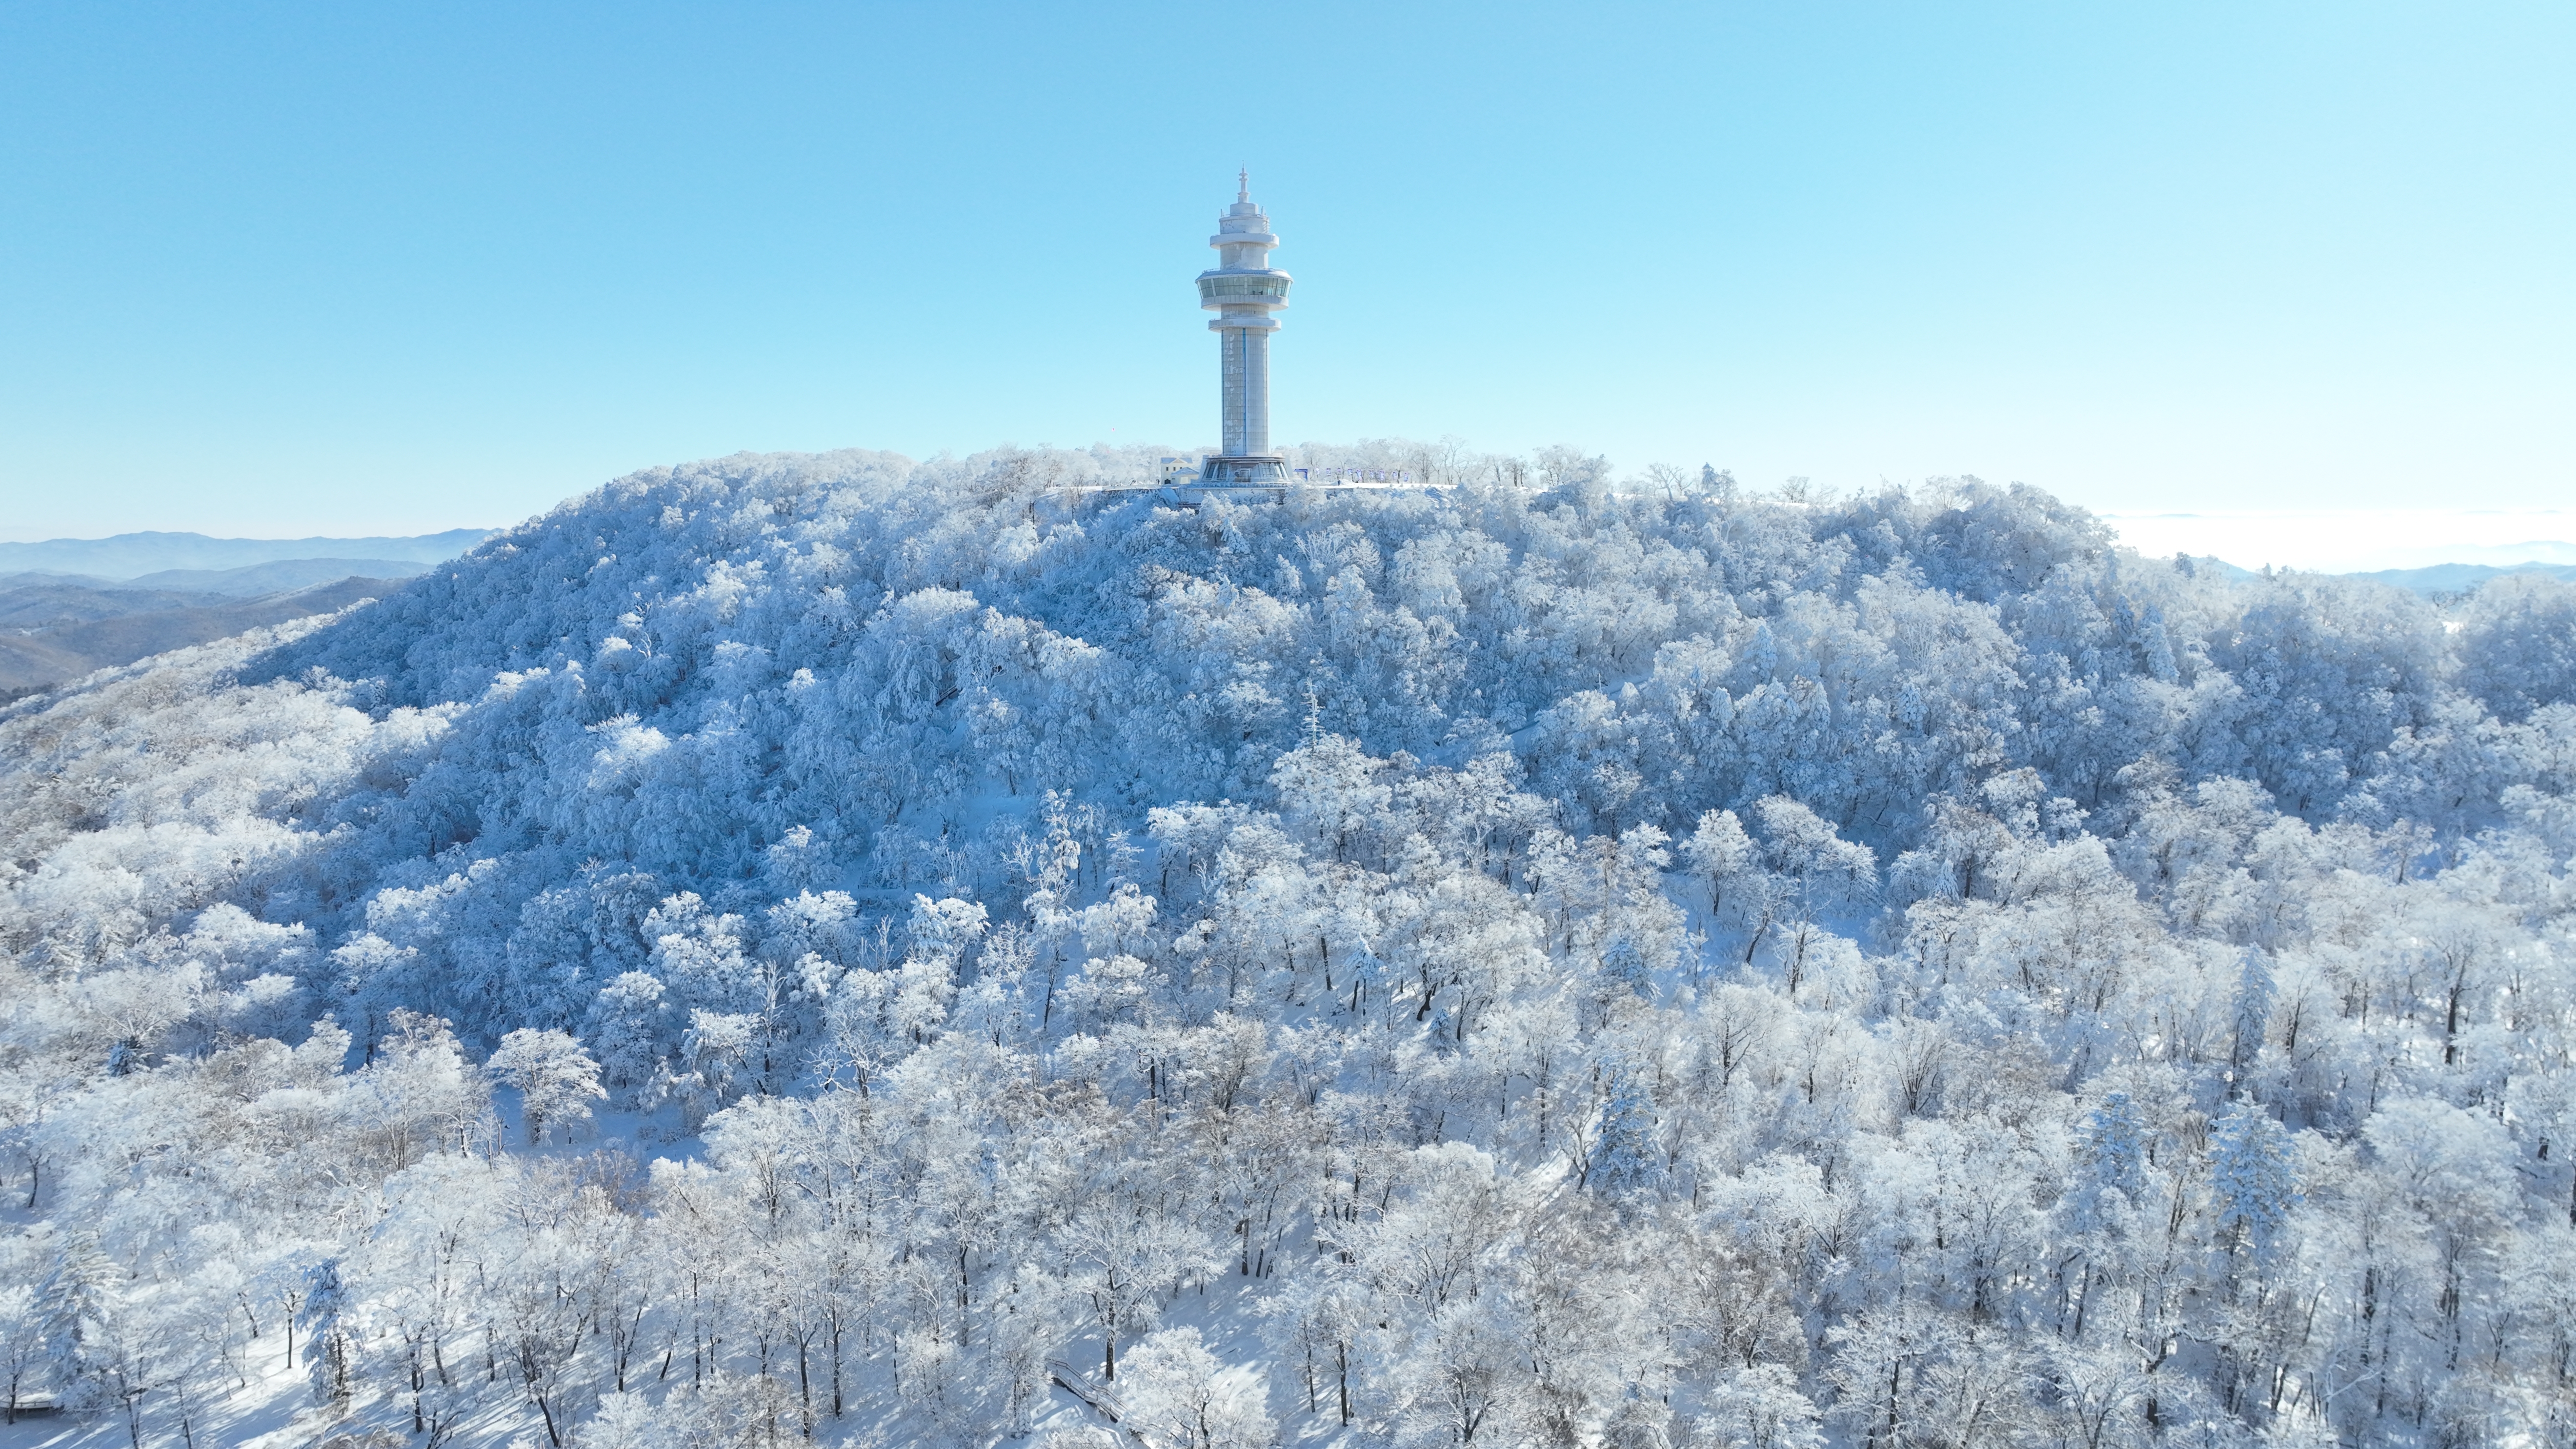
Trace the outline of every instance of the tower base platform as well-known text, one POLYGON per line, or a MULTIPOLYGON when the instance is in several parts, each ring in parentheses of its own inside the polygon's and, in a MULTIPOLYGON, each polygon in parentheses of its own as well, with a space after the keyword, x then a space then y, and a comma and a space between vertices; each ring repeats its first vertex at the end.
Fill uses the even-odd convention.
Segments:
POLYGON ((1234 455, 1205 457, 1196 484, 1205 487, 1250 486, 1279 486, 1291 482, 1282 455, 1234 455))

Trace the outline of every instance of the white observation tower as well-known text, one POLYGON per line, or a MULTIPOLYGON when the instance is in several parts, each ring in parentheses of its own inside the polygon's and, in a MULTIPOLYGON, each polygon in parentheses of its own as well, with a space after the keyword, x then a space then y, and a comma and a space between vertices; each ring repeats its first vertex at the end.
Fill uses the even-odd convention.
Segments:
POLYGON ((1277 484, 1286 481, 1283 458, 1270 452, 1269 340, 1279 324, 1270 314, 1287 304, 1290 274, 1268 267, 1269 253, 1278 243, 1266 217, 1248 195, 1248 170, 1239 176, 1238 198, 1220 218, 1219 230, 1209 243, 1219 251, 1220 265, 1196 278, 1203 308, 1220 314, 1208 324, 1221 340, 1222 419, 1221 454, 1204 460, 1199 481, 1204 485, 1277 484))

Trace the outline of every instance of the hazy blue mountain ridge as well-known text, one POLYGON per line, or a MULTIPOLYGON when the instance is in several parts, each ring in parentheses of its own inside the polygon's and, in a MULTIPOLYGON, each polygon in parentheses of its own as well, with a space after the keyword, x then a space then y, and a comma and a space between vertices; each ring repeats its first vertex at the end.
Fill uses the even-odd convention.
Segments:
POLYGON ((309 570, 271 565, 254 566, 237 574, 266 574, 265 587, 243 587, 244 578, 219 576, 217 588, 158 587, 47 573, 0 574, 0 698, 15 697, 78 678, 95 670, 230 636, 247 629, 336 610, 357 599, 389 593, 420 565, 390 563, 398 578, 363 576, 363 571, 332 560, 330 566, 309 570))
POLYGON ((186 532, 137 532, 96 539, 60 539, 32 542, 0 542, 0 573, 39 571, 92 575, 122 582, 165 571, 214 572, 292 560, 333 559, 361 561, 392 560, 427 565, 458 555, 491 533, 487 529, 454 529, 439 533, 407 537, 268 539, 227 539, 186 532))
POLYGON ((242 597, 254 597, 310 587, 351 577, 395 580, 411 578, 428 571, 437 561, 378 558, 316 558, 285 559, 228 569, 206 570, 176 569, 141 575, 125 581, 126 587, 242 597))
POLYGON ((2512 575, 2535 575, 2576 582, 2576 563, 2528 562, 2506 565, 2453 563, 2355 573, 2348 577, 2367 579, 2425 594, 2452 594, 2468 592, 2496 578, 2512 575))

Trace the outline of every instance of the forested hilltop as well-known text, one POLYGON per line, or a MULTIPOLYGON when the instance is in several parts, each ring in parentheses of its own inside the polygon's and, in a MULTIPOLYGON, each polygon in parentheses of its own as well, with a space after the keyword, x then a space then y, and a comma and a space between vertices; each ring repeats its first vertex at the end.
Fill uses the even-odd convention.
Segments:
POLYGON ((90 1415, 97 1442, 240 1444, 263 1411, 366 1443, 663 1446, 943 1443, 1713 1446, 2576 1445, 2576 885, 2576 584, 2506 577, 2456 604, 2314 575, 2232 580, 2121 550, 2081 509, 1971 480, 1839 500, 1754 493, 1707 469, 1622 482, 1572 451, 1510 461, 1383 444, 1303 460, 1417 468, 1438 490, 1198 502, 1066 490, 1147 464, 1121 452, 741 457, 633 475, 508 532, 373 604, 145 662, 0 710, 0 1192, 0 1389, 90 1415))

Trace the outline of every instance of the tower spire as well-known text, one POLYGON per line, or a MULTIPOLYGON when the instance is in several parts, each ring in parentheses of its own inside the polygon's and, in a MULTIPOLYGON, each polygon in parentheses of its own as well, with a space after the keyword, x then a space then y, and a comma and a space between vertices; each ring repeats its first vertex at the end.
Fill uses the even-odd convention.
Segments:
POLYGON ((1219 231, 1209 242, 1220 254, 1220 265, 1197 278, 1203 309, 1219 313, 1209 324, 1221 342, 1221 453, 1203 461, 1200 477, 1204 484, 1275 484, 1285 480, 1284 458, 1270 452, 1268 355, 1270 335, 1280 325, 1270 314, 1286 305, 1291 277, 1269 266, 1269 252, 1279 244, 1266 216, 1249 197, 1248 164, 1238 170, 1238 199, 1220 216, 1219 231))

